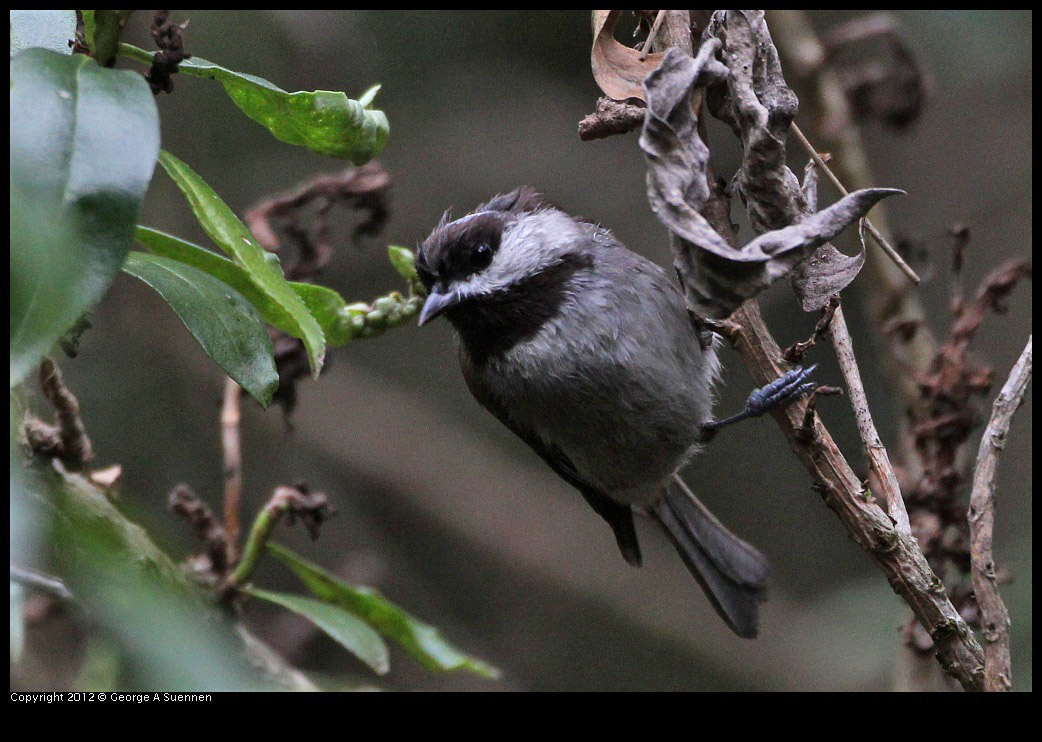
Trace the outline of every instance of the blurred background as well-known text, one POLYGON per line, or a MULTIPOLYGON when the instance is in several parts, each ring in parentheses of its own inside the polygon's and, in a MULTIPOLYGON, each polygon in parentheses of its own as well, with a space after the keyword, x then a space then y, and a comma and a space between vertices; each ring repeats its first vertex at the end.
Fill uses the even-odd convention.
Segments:
MULTIPOLYGON (((253 601, 246 610, 250 627, 295 664, 342 687, 456 690, 860 690, 894 688, 908 611, 820 499, 772 421, 756 420, 721 434, 685 474, 695 491, 728 526, 768 554, 775 574, 758 641, 740 641, 719 621, 665 538, 648 521, 638 523, 646 564, 638 571, 624 564, 609 529, 578 495, 471 398, 458 372, 450 326, 442 321, 421 329, 409 327, 333 350, 327 374, 298 384, 299 403, 290 418, 244 401, 243 442, 247 515, 265 502, 275 485, 300 480, 328 493, 340 511, 313 543, 302 529, 280 528, 276 538, 352 581, 373 585, 468 650, 505 670, 498 683, 460 674, 432 676, 392 648, 392 673, 379 679, 304 620, 253 601)), ((667 235, 650 211, 644 194, 644 163, 633 133, 584 144, 575 129, 600 95, 589 71, 590 28, 588 12, 192 11, 185 39, 190 52, 294 90, 344 90, 354 98, 375 81, 384 84, 375 104, 389 115, 392 135, 380 160, 392 175, 392 214, 384 234, 355 247, 349 237, 355 217, 343 214, 341 247, 322 280, 352 301, 368 300, 401 284, 386 259, 386 243, 416 246, 448 207, 462 214, 493 195, 529 183, 569 211, 603 223, 628 247, 665 266, 670 262, 667 235)), ((1031 254, 1031 12, 897 12, 901 32, 929 76, 930 96, 922 118, 901 133, 867 124, 867 152, 879 185, 903 188, 909 196, 887 202, 894 232, 923 244, 930 262, 921 291, 935 333, 948 328, 950 224, 966 223, 972 231, 966 286, 1005 259, 1031 254)), ((222 377, 161 298, 133 279, 122 275, 95 312, 79 358, 63 365, 97 450, 96 464, 123 464, 122 509, 177 558, 198 548, 188 527, 165 509, 168 491, 183 480, 217 508, 222 487, 218 419, 222 377)), ((179 76, 173 95, 158 97, 165 147, 190 164, 240 214, 262 198, 340 164, 278 142, 239 112, 215 83, 179 76)), ((1013 618, 1014 688, 1031 685, 1031 391, 1000 464, 995 549, 1015 580, 1001 589, 1013 618)), ((859 280, 845 302, 876 422, 889 444, 898 426, 893 397, 874 357, 876 333, 858 310, 860 292, 873 289, 859 280)), ((1031 286, 1014 293, 1009 314, 986 320, 977 348, 1004 380, 1031 330, 1031 286)), ((144 204, 140 222, 209 245, 175 186, 159 171, 144 204)), ((779 285, 762 297, 763 311, 782 346, 808 335, 817 316, 801 314, 787 286, 779 285)), ((819 409, 860 475, 866 470, 848 404, 825 399, 819 409)), ((742 406, 752 383, 732 352, 727 351, 718 409, 728 414, 742 406)), ((811 351, 820 383, 842 382, 828 344, 811 351)), ((274 589, 298 589, 285 568, 266 562, 255 580, 274 589)), ((718 172, 729 177, 739 162, 733 141, 714 150, 718 172)), ((144 12, 132 20, 127 40, 150 49, 144 12)), ((849 19, 849 13, 814 11, 810 18, 822 30, 849 19)))

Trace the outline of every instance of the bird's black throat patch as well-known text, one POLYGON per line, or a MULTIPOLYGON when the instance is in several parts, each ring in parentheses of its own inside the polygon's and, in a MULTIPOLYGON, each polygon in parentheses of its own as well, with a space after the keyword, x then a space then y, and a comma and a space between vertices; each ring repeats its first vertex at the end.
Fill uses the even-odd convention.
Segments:
POLYGON ((501 356, 520 342, 530 339, 550 320, 556 317, 567 295, 568 286, 577 272, 593 267, 593 257, 585 254, 572 254, 518 283, 495 293, 465 300, 447 310, 446 315, 457 331, 473 364, 478 367, 492 358, 501 356))

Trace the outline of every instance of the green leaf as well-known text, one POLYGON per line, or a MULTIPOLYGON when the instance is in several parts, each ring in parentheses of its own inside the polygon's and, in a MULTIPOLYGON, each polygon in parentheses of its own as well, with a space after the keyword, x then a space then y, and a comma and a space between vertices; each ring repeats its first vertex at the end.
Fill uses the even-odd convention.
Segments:
POLYGON ((17 54, 11 62, 10 114, 11 216, 11 384, 18 383, 50 348, 58 337, 100 299, 118 272, 129 249, 140 203, 151 178, 159 149, 158 113, 147 85, 138 73, 101 68, 84 55, 66 55, 33 47, 17 54))
POLYGON ((97 64, 104 66, 116 56, 119 46, 121 33, 133 10, 81 10, 84 20, 84 33, 86 44, 93 54, 97 64))
MULTIPOLYGON (((288 333, 293 334, 292 319, 260 289, 251 282, 246 272, 233 262, 185 240, 145 227, 138 226, 135 236, 136 241, 154 253, 191 265, 221 280, 243 295, 258 311, 263 319, 273 326, 288 333)), ((290 281, 290 286, 298 294, 321 327, 329 345, 341 345, 352 339, 350 332, 350 314, 346 311, 344 299, 334 290, 318 285, 290 281)))
MULTIPOLYGON (((389 134, 389 124, 383 111, 367 108, 376 94, 372 87, 358 100, 349 99, 345 93, 336 91, 288 92, 260 77, 233 71, 198 57, 193 57, 179 64, 180 73, 220 81, 231 100, 250 118, 264 126, 279 140, 307 148, 313 152, 351 161, 356 165, 363 164, 382 152, 389 134)), ((120 46, 121 53, 145 63, 151 63, 151 53, 125 43, 120 46)))
POLYGON ((273 254, 269 253, 260 246, 246 227, 212 189, 184 163, 164 150, 159 157, 160 163, 184 194, 200 224, 215 243, 245 272, 249 279, 277 308, 285 317, 288 332, 303 341, 308 354, 313 376, 317 378, 323 364, 326 341, 321 327, 304 302, 285 279, 273 254))
POLYGON ((10 266, 11 270, 10 297, 10 384, 12 388, 26 377, 75 319, 67 303, 69 294, 76 288, 87 268, 86 257, 78 242, 79 234, 58 209, 47 208, 12 170, 10 213, 10 266))
POLYGON ((277 604, 305 617, 348 650, 372 668, 377 674, 384 675, 389 669, 389 659, 387 647, 379 635, 366 623, 348 612, 332 604, 305 597, 282 593, 272 592, 244 586, 243 591, 254 597, 277 604))
POLYGON ((36 47, 48 49, 67 56, 72 52, 68 42, 75 37, 76 25, 76 15, 74 10, 10 10, 10 57, 25 49, 36 47))
POLYGON ((275 367, 271 340, 257 312, 245 298, 225 283, 194 267, 163 257, 133 251, 128 254, 123 270, 152 287, 168 302, 207 354, 233 379, 266 408, 279 384, 279 378, 275 367))
POLYGON ((500 670, 476 658, 467 655, 444 639, 436 628, 419 620, 389 601, 373 588, 350 585, 285 548, 270 542, 268 548, 272 555, 286 563, 316 597, 350 611, 366 621, 385 636, 398 643, 426 669, 434 671, 466 670, 488 678, 498 678, 500 670))

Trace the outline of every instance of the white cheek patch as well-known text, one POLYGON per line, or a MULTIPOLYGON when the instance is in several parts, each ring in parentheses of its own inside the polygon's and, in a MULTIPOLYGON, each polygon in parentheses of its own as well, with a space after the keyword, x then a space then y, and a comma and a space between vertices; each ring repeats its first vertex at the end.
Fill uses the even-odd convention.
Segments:
POLYGON ((506 290, 560 262, 561 258, 570 252, 576 240, 581 238, 580 230, 571 217, 557 210, 547 210, 523 215, 504 231, 500 245, 488 267, 462 281, 456 282, 451 288, 463 297, 473 297, 492 294, 506 290))

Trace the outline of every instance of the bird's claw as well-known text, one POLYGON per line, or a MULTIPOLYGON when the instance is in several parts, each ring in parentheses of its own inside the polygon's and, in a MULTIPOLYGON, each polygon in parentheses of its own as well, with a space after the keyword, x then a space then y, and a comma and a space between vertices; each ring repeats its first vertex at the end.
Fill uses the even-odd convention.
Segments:
POLYGON ((753 391, 748 398, 745 410, 748 416, 760 416, 814 390, 818 384, 805 381, 816 368, 818 364, 814 364, 806 368, 795 367, 776 380, 753 391))
POLYGON ((721 428, 751 417, 760 416, 814 390, 818 384, 805 381, 815 369, 817 363, 807 368, 797 367, 791 370, 778 379, 753 391, 748 398, 745 408, 739 413, 726 419, 707 421, 701 425, 699 441, 705 443, 712 439, 721 428))

